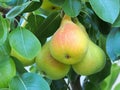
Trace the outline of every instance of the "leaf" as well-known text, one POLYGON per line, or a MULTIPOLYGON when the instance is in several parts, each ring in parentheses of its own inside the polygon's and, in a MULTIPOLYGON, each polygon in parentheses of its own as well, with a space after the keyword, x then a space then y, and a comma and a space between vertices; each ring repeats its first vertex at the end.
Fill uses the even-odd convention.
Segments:
POLYGON ((58 12, 54 12, 50 14, 43 22, 37 29, 36 33, 34 34, 39 38, 46 38, 52 35, 54 35, 52 34, 56 31, 60 24, 61 19, 59 13, 58 12), (49 32, 49 33, 48 34, 48 32, 49 32))
POLYGON ((25 13, 26 12, 31 12, 39 8, 40 8, 41 4, 42 3, 37 1, 39 0, 34 1, 36 0, 33 1, 27 6, 23 12, 25 13))
POLYGON ((0 0, 0 2, 8 2, 12 0, 10 0, 0 0))
POLYGON ((50 0, 51 2, 59 6, 64 4, 65 0, 56 0, 58 1, 54 0, 50 0))
POLYGON ((6 15, 6 18, 10 18, 10 19, 15 17, 21 13, 22 11, 23 13, 23 10, 32 2, 28 1, 30 2, 27 2, 21 5, 17 6, 16 6, 9 11, 6 15))
POLYGON ((120 12, 118 16, 118 17, 115 21, 112 26, 115 27, 120 27, 120 12))
POLYGON ((120 88, 120 83, 119 83, 115 86, 114 90, 119 90, 120 88))
POLYGON ((81 6, 81 1, 79 0, 65 0, 64 5, 63 3, 62 8, 66 14, 72 17, 74 17, 78 16, 79 12, 80 14, 81 6))
POLYGON ((104 80, 100 85, 101 86, 101 90, 111 90, 111 89, 115 82, 118 76, 120 71, 120 67, 116 64, 113 64, 111 68, 111 74, 105 79, 104 80))
POLYGON ((20 56, 21 56, 29 60, 34 59, 36 55, 37 55, 41 48, 41 45, 39 41, 34 35, 33 33, 32 33, 28 30, 24 28, 20 27, 16 28, 18 29, 12 31, 9 36, 9 39, 10 45, 13 51, 15 51, 17 55, 18 54, 20 56))
POLYGON ((0 13, 0 45, 1 45, 6 41, 8 34, 8 27, 9 29, 7 19, 4 19, 0 13))
POLYGON ((25 27, 34 33, 35 33, 38 28, 39 27, 42 22, 43 24, 43 20, 46 19, 42 16, 38 15, 36 15, 32 13, 32 15, 31 13, 27 20, 28 23, 27 24, 25 27))
POLYGON ((20 77, 21 76, 16 76, 11 80, 9 88, 11 89, 9 90, 50 90, 50 88, 47 82, 40 76, 34 73, 25 73, 20 77))
POLYGON ((119 12, 119 8, 120 4, 119 6, 119 0, 89 0, 90 3, 93 9, 98 16, 103 20, 110 23, 114 23, 114 22, 118 16, 119 12))
POLYGON ((120 59, 120 45, 119 47, 120 43, 120 28, 113 28, 109 34, 107 38, 106 45, 106 50, 109 57, 112 61, 114 61, 120 59))
POLYGON ((26 2, 28 0, 10 0, 10 1, 5 3, 10 6, 15 6, 20 5, 26 2))
POLYGON ((14 60, 16 67, 17 73, 22 74, 28 71, 24 68, 24 67, 22 63, 17 59, 14 57, 11 58, 14 60))
POLYGON ((0 90, 9 90, 9 88, 1 88, 0 90))
POLYGON ((11 50, 8 39, 4 42, 4 44, 0 46, 0 60, 2 60, 2 57, 9 57, 10 55, 11 50))

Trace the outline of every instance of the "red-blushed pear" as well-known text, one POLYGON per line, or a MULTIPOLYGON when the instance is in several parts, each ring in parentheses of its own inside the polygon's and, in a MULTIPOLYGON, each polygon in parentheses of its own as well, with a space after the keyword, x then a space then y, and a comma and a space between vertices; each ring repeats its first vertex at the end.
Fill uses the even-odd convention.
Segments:
POLYGON ((78 74, 83 75, 90 75, 98 72, 103 69, 104 65, 105 67, 106 60, 106 56, 104 52, 100 47, 95 44, 90 40, 89 41, 89 46, 86 54, 82 61, 76 64, 72 65, 73 70, 78 74))
POLYGON ((65 14, 62 20, 61 24, 57 31, 55 32, 50 41, 50 45, 49 47, 51 55, 57 60, 65 64, 74 64, 80 62, 84 56, 88 48, 88 39, 84 32, 82 31, 84 30, 80 30, 83 28, 81 28, 76 24, 72 22, 71 17, 70 17, 66 15, 65 14))
POLYGON ((36 64, 41 73, 43 74, 48 78, 53 80, 57 80, 62 78, 67 75, 68 71, 69 73, 70 66, 69 65, 65 65, 65 64, 59 62, 52 57, 49 51, 48 45, 49 47, 49 42, 48 42, 46 43, 45 44, 42 48, 42 49, 36 58, 36 64))

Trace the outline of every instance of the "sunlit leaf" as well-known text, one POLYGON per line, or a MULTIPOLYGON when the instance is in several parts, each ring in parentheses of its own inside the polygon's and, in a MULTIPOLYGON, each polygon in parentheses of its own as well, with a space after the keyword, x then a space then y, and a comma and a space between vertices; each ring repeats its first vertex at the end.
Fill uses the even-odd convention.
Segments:
POLYGON ((107 22, 112 23, 115 21, 118 16, 119 12, 119 8, 120 4, 119 6, 119 0, 89 0, 90 3, 93 9, 98 16, 103 20, 107 22))
POLYGON ((11 52, 12 56, 14 53, 16 56, 24 58, 28 60, 29 61, 33 60, 36 56, 40 50, 41 49, 41 45, 39 41, 34 35, 33 33, 26 29, 21 27, 16 28, 18 29, 12 31, 9 36, 9 40, 11 48, 11 52))

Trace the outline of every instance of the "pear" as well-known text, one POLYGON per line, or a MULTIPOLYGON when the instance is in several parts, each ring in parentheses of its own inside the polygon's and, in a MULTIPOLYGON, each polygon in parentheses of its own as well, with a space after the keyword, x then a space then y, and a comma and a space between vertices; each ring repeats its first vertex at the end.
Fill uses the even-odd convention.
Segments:
POLYGON ((61 62, 61 63, 68 64, 74 64, 80 62, 84 56, 87 50, 88 46, 88 39, 84 32, 82 31, 84 30, 80 30, 83 28, 80 28, 77 24, 73 23, 70 17, 66 15, 65 15, 62 20, 61 24, 57 31, 55 32, 50 41, 50 45, 49 47, 51 55, 57 60, 61 62))
POLYGON ((68 71, 69 73, 70 66, 69 65, 65 65, 65 64, 59 62, 52 57, 50 53, 49 49, 48 45, 49 47, 49 42, 45 43, 45 44, 42 48, 42 49, 39 54, 36 58, 36 64, 41 73, 43 74, 48 78, 53 80, 57 80, 62 78, 67 75, 68 71))
POLYGON ((90 75, 98 72, 103 69, 104 65, 105 67, 106 60, 106 56, 103 50, 95 44, 90 40, 89 41, 89 45, 88 50, 85 56, 82 61, 76 64, 72 65, 73 70, 78 74, 83 75, 90 75))

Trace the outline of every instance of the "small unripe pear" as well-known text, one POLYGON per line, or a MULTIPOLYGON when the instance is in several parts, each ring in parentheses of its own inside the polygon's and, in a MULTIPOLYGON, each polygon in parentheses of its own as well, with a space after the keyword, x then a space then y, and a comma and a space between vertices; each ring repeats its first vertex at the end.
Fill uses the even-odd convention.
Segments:
POLYGON ((50 47, 49 45, 51 55, 57 60, 65 64, 74 64, 79 62, 80 61, 81 61, 85 54, 87 50, 88 46, 88 39, 83 31, 84 30, 80 30, 83 28, 80 28, 77 24, 73 23, 70 17, 66 15, 65 15, 62 20, 61 24, 57 31, 55 32, 50 42, 50 47))
POLYGON ((47 46, 49 46, 49 42, 45 43, 45 44, 42 48, 42 49, 39 54, 36 58, 36 63, 38 68, 42 74, 43 74, 48 78, 53 80, 57 80, 62 78, 67 75, 68 71, 69 73, 70 66, 69 65, 65 65, 65 64, 59 62, 52 57, 49 51, 49 47, 47 46))
POLYGON ((103 69, 104 65, 105 67, 106 60, 106 56, 103 50, 92 42, 93 41, 89 40, 89 46, 86 54, 82 61, 76 64, 72 65, 73 70, 78 74, 83 75, 90 75, 98 72, 103 69))

